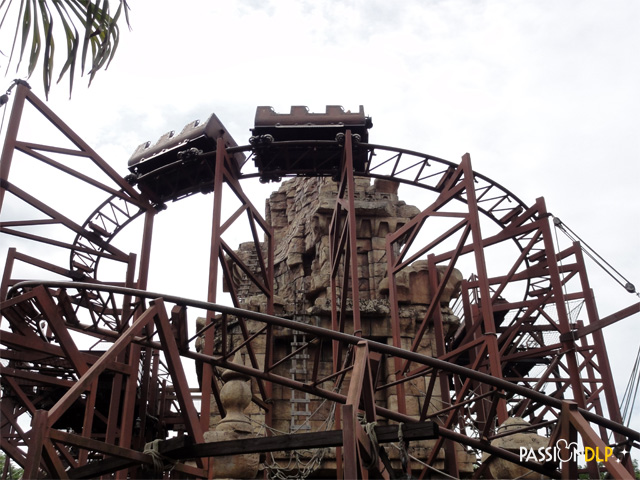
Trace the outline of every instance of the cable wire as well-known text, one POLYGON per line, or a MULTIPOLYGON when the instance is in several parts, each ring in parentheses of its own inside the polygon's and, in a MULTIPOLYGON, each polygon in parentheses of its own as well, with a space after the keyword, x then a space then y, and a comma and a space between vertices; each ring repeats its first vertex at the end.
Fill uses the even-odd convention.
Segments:
POLYGON ((630 422, 638 392, 640 388, 640 347, 639 347, 633 369, 630 375, 630 378, 621 401, 620 404, 623 424, 628 426, 630 422))
POLYGON ((555 227, 564 233, 570 240, 579 242, 584 253, 590 258, 629 293, 635 294, 640 298, 640 292, 636 292, 635 286, 628 280, 582 239, 557 217, 552 214, 555 227))

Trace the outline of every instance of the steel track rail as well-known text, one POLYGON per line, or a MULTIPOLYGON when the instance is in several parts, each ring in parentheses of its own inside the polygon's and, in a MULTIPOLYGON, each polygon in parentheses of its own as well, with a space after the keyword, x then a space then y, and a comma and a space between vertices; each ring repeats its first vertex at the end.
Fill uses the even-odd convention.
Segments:
MULTIPOLYGON (((49 288, 64 288, 92 290, 148 299, 161 298, 170 303, 213 311, 224 314, 239 316, 272 325, 300 331, 353 345, 366 341, 370 350, 390 356, 398 357, 490 385, 499 390, 522 396, 553 408, 562 409, 563 401, 523 386, 459 365, 425 355, 360 337, 267 314, 178 296, 130 288, 81 282, 38 281, 31 280, 18 283, 8 291, 7 298, 12 298, 22 291, 38 286, 49 288)), ((640 432, 586 410, 579 408, 579 412, 586 420, 625 436, 632 441, 640 442, 640 432)), ((410 418, 379 407, 380 413, 389 418, 405 422, 410 418)), ((250 368, 237 365, 231 362, 224 362, 224 367, 244 373, 256 373, 250 368)), ((210 359, 207 355, 198 354, 189 356, 206 361, 210 359)))

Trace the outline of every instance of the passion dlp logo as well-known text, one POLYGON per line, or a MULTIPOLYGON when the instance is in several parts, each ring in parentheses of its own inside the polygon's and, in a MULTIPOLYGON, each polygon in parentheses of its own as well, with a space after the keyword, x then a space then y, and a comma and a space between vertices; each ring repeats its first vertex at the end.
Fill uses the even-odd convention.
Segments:
POLYGON ((578 462, 579 458, 583 457, 585 462, 593 461, 600 462, 607 462, 613 455, 613 447, 604 447, 604 451, 600 451, 599 447, 585 447, 585 451, 579 451, 579 445, 575 442, 570 443, 563 439, 560 439, 555 446, 541 447, 536 449, 528 447, 520 447, 519 456, 521 461, 531 461, 541 463, 551 462, 560 463, 573 461, 578 462))

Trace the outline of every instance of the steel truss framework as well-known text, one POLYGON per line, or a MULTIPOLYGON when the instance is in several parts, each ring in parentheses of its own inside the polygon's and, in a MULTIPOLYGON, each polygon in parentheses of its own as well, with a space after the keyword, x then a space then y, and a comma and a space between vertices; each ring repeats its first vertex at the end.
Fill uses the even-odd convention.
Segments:
MULTIPOLYGON (((547 210, 541 198, 529 207, 498 184, 473 171, 468 154, 458 164, 415 152, 368 144, 352 145, 348 132, 333 165, 319 167, 304 162, 307 151, 326 147, 330 142, 286 142, 225 149, 221 141, 210 156, 215 175, 208 302, 147 291, 153 221, 160 208, 134 189, 22 84, 17 89, 2 155, 0 204, 10 196, 40 212, 38 216, 2 222, 1 233, 68 252, 66 266, 10 248, 2 279, 1 386, 0 448, 25 470, 25 478, 93 478, 115 472, 117 478, 148 476, 155 459, 143 449, 149 439, 175 437, 159 446, 174 470, 154 475, 208 477, 218 455, 248 452, 246 444, 204 444, 212 399, 222 411, 218 370, 231 369, 253 377, 260 388, 253 399, 271 422, 273 385, 303 391, 337 404, 338 432, 320 432, 272 438, 267 445, 256 438, 255 452, 314 446, 338 446, 339 474, 346 478, 393 478, 385 450, 372 442, 356 417, 362 411, 368 423, 382 418, 405 425, 407 439, 435 438, 427 463, 433 464, 443 451, 447 473, 459 477, 456 444, 487 454, 474 475, 489 476, 486 466, 492 457, 507 459, 554 478, 577 477, 576 461, 544 465, 520 459, 518 454, 495 445, 496 427, 510 416, 524 417, 531 424, 530 431, 549 431, 552 445, 560 439, 575 440, 579 434, 585 446, 626 450, 640 446, 640 434, 622 424, 601 327, 640 311, 637 303, 605 319, 599 318, 579 244, 555 252, 547 210), (287 158, 291 168, 276 175, 335 176, 340 186, 330 230, 331 256, 332 330, 274 316, 274 250, 272 229, 242 190, 241 179, 259 175, 239 172, 230 158, 240 150, 253 155, 263 147, 287 158), (355 192, 355 175, 393 180, 434 192, 435 201, 386 240, 393 346, 363 338, 360 323, 358 306, 355 192), (74 219, 74 212, 60 211, 10 180, 9 171, 16 150, 89 186, 96 196, 107 197, 84 221, 74 219), (399 273, 417 259, 428 259, 433 298, 410 348, 402 348, 396 280, 399 273), (463 321, 452 341, 446 341, 439 301, 453 267, 469 258, 476 275, 463 282, 459 306, 463 321), (75 146, 64 147, 20 141, 17 136, 25 104, 33 106, 75 146), (333 346, 333 374, 320 378, 318 353, 310 355, 312 378, 304 383, 275 373, 276 366, 324 342, 333 346), (245 265, 224 239, 225 231, 245 218, 258 255, 257 267, 245 265), (243 310, 231 280, 232 268, 240 269, 265 296, 267 313, 243 310), (139 259, 114 247, 111 240, 138 215, 144 219, 139 259), (270 344, 274 326, 304 332, 308 341, 297 351, 277 358, 270 344), (407 415, 405 389, 416 378, 427 380, 420 416, 407 415), (214 336, 225 336, 230 319, 239 322, 243 340, 238 347, 214 352, 214 336), (507 245, 518 254, 490 276, 486 251, 507 245), (96 275, 101 260, 122 265, 123 279, 105 282, 96 275), (186 378, 193 362, 202 365, 199 408, 186 378), (424 356, 417 349, 428 327, 435 331, 437 357, 424 356), (234 307, 215 304, 219 269, 229 288, 234 307), (206 310, 207 323, 201 332, 188 332, 188 310, 206 310), (375 404, 375 393, 386 390, 396 392, 399 408, 393 411, 375 404), (242 206, 222 220, 222 194, 231 190, 242 206), (102 172, 101 181, 66 162, 61 157, 78 158, 102 172), (26 281, 15 273, 26 264, 53 281, 26 281), (572 319, 567 304, 576 300, 584 304, 587 323, 572 319), (353 170, 353 151, 365 149, 369 158, 363 171, 353 170), (377 373, 382 360, 394 365, 395 379, 385 382, 377 373), (434 220, 449 219, 449 228, 422 240, 434 220), (261 335, 267 335, 267 350, 262 360, 253 348, 261 335), (247 351, 250 363, 241 366, 231 360, 240 348, 247 351), (505 291, 520 284, 521 298, 507 301, 505 291), (348 392, 338 391, 333 387, 343 377, 349 377, 348 392), (480 221, 490 219, 494 233, 483 234, 480 221), (192 344, 204 337, 204 349, 198 353, 192 344), (443 277, 438 278, 436 266, 445 266, 443 277), (251 332, 246 322, 262 326, 251 332), (179 461, 196 458, 192 465, 179 461)), ((607 462, 604 467, 616 478, 629 478, 630 456, 620 454, 621 462, 607 462)), ((380 443, 398 440, 398 429, 379 430, 380 443)), ((597 465, 591 463, 589 473, 598 479, 597 465)), ((412 475, 426 477, 428 469, 412 475)))

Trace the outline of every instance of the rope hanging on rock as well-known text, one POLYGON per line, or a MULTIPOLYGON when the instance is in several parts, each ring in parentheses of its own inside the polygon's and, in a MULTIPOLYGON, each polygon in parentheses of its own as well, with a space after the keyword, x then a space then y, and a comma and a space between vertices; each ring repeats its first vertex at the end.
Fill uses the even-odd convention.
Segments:
POLYGON ((367 464, 363 464, 363 467, 367 470, 371 469, 378 464, 379 456, 378 452, 379 450, 379 445, 376 434, 375 429, 378 423, 374 422, 367 423, 363 415, 359 419, 362 426, 370 441, 372 454, 370 460, 367 464))
POLYGON ((165 470, 170 470, 174 467, 176 462, 175 460, 165 456, 160 453, 159 448, 160 442, 163 440, 157 439, 151 442, 146 443, 144 448, 143 453, 152 457, 153 463, 153 471, 156 476, 161 476, 165 470))
POLYGON ((403 429, 404 423, 399 423, 398 428, 398 434, 400 451, 402 468, 403 472, 406 473, 408 472, 409 460, 409 456, 407 450, 407 443, 404 439, 403 429))

